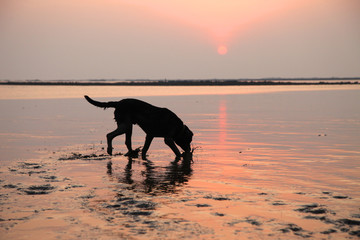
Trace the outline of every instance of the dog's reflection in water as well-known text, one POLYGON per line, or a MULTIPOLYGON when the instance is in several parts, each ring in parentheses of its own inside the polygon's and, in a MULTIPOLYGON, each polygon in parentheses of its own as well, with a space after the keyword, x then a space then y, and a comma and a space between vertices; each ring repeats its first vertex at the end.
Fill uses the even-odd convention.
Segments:
POLYGON ((154 195, 166 193, 173 193, 177 192, 177 188, 187 183, 192 175, 192 165, 193 161, 192 157, 192 153, 188 153, 180 160, 178 158, 171 162, 165 167, 156 166, 153 161, 147 159, 143 160, 139 160, 129 157, 128 158, 128 162, 122 172, 118 173, 113 168, 111 160, 107 165, 107 174, 113 179, 121 183, 129 184, 131 189, 137 189, 149 194, 154 194, 154 195), (134 164, 138 165, 142 165, 138 173, 133 167, 134 164))

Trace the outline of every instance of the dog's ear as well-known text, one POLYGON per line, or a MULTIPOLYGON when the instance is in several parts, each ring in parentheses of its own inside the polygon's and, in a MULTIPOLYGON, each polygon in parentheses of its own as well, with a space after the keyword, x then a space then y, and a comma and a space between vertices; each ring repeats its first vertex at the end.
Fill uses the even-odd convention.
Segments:
POLYGON ((185 125, 186 130, 192 137, 194 135, 192 131, 185 125))

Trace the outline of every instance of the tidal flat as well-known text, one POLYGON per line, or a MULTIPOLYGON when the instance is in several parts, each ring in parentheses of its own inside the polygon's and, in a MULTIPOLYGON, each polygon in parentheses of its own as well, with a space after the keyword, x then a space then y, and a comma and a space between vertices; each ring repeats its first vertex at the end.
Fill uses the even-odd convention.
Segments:
MULTIPOLYGON (((35 86, 1 86, 0 115, 0 239, 41 239, 44 235, 48 239, 358 239, 360 235, 360 89, 359 85, 343 86, 320 86, 301 86, 167 87, 117 87, 35 86), (126 151, 124 135, 114 139, 114 156, 106 154, 106 134, 116 128, 112 109, 104 110, 90 106, 82 96, 86 94, 100 101, 119 100, 126 97, 138 98, 154 105, 171 109, 187 124, 194 133, 192 161, 176 160, 172 152, 161 139, 154 139, 148 153, 148 160, 123 156, 126 151)), ((133 135, 134 148, 143 146, 145 135, 136 125, 133 135)))

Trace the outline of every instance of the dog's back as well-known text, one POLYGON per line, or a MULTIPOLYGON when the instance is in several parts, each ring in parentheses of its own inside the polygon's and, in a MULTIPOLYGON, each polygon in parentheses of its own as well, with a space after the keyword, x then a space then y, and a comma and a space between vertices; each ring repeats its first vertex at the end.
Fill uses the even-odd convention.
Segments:
POLYGON ((136 99, 130 99, 130 98, 119 100, 121 101, 116 101, 102 102, 96 101, 85 95, 85 99, 91 104, 98 107, 106 109, 107 108, 114 108, 118 109, 122 112, 127 113, 131 113, 135 111, 144 111, 149 109, 153 109, 154 110, 159 109, 159 108, 143 101, 136 99))
POLYGON ((182 120, 174 113, 167 108, 163 108, 157 107, 143 101, 135 99, 124 99, 119 101, 115 109, 115 119, 118 123, 124 120, 124 118, 129 118, 132 124, 136 124, 140 126, 146 133, 156 137, 156 136, 161 137, 169 136, 169 137, 174 135, 182 128, 183 124, 182 120))

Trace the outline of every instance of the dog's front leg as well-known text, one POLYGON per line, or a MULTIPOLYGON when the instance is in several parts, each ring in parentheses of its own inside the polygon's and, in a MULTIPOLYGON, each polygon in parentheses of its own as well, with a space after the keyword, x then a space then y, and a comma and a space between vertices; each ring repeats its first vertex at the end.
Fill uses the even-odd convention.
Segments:
POLYGON ((171 148, 174 153, 175 153, 176 157, 180 158, 181 157, 181 153, 180 152, 175 144, 174 140, 170 138, 165 138, 164 140, 166 145, 167 145, 171 148))
POLYGON ((154 137, 150 136, 151 135, 146 135, 145 143, 143 148, 142 151, 142 159, 145 160, 146 160, 146 154, 154 137))

